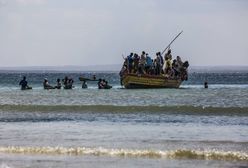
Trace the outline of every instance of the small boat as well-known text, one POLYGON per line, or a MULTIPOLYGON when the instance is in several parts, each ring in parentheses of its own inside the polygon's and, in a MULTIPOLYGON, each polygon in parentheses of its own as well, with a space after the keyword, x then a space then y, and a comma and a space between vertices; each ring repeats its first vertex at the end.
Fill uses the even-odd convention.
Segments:
POLYGON ((161 75, 157 76, 151 75, 145 75, 129 74, 125 74, 121 76, 121 80, 122 86, 123 84, 126 89, 130 89, 149 88, 179 88, 180 84, 181 86, 182 80, 180 79, 169 79, 168 77, 161 75))
POLYGON ((81 76, 80 78, 79 76, 79 80, 82 81, 97 81, 99 80, 95 78, 89 79, 91 78, 86 78, 81 76))

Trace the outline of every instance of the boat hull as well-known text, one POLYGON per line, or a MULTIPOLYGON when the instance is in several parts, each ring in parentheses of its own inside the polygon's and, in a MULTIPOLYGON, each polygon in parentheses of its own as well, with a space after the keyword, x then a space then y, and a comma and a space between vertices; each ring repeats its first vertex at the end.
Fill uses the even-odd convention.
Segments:
POLYGON ((125 88, 130 89, 155 88, 179 88, 182 82, 180 79, 167 79, 166 77, 162 76, 141 75, 132 74, 127 74, 122 77, 122 84, 123 84, 125 88))
POLYGON ((79 80, 82 81, 98 81, 98 79, 92 79, 83 77, 79 77, 79 80))

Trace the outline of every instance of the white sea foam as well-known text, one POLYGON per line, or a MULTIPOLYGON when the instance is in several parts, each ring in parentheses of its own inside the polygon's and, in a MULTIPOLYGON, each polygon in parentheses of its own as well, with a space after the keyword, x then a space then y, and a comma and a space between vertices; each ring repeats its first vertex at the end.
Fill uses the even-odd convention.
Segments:
POLYGON ((55 155, 90 155, 101 156, 124 157, 137 157, 156 158, 179 159, 183 158, 187 159, 191 159, 214 160, 235 160, 248 161, 248 152, 232 151, 207 150, 187 150, 183 149, 163 151, 161 150, 152 150, 130 149, 109 149, 100 147, 96 148, 82 147, 33 147, 11 146, 7 147, 0 147, 0 152, 3 153, 27 154, 32 154, 55 155))

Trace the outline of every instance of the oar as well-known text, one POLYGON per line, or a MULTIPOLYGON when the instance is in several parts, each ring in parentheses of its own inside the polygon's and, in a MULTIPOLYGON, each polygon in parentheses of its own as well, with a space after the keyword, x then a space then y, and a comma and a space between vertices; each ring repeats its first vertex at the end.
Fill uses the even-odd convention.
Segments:
POLYGON ((176 39, 184 32, 182 30, 169 44, 163 51, 161 55, 165 54, 164 53, 176 39))

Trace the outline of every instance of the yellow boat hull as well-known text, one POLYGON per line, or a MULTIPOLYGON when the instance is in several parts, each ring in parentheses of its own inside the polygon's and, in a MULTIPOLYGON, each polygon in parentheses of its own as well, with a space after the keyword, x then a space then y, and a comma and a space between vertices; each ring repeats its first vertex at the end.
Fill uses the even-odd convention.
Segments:
POLYGON ((179 88, 182 82, 180 79, 169 79, 163 76, 159 76, 143 75, 131 74, 127 74, 122 77, 122 84, 123 84, 125 88, 129 89, 142 88, 179 88))

